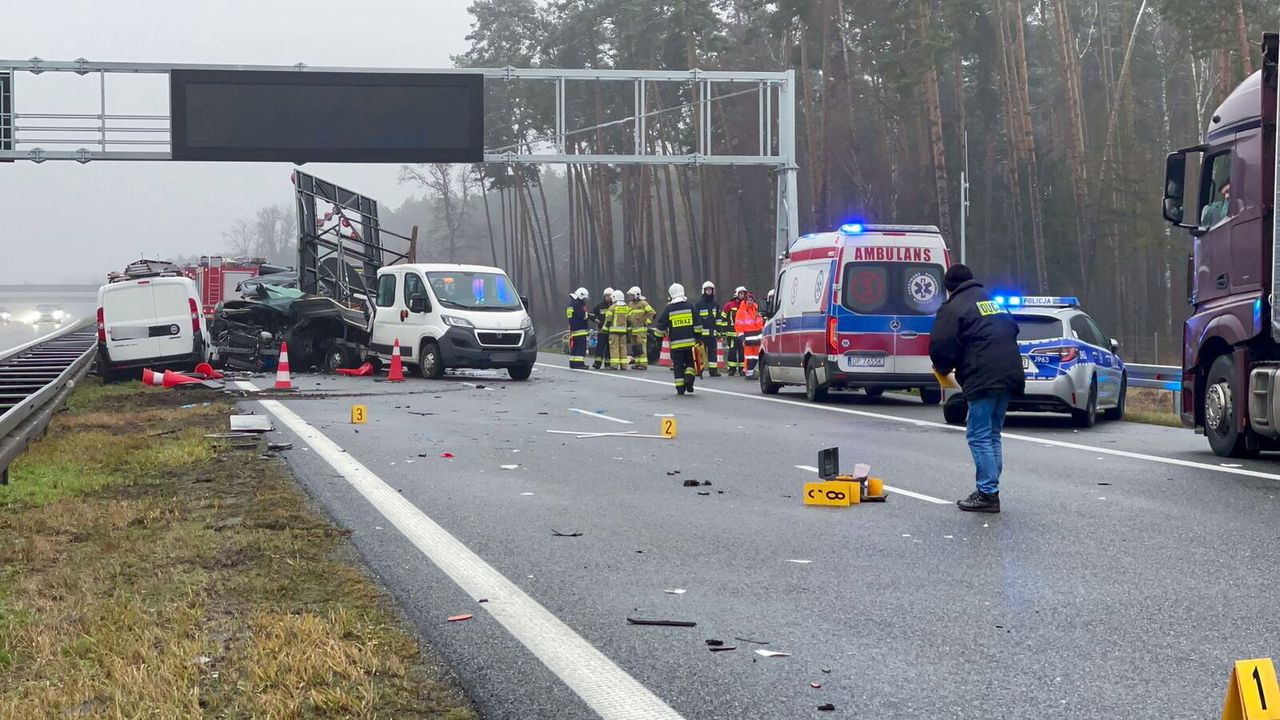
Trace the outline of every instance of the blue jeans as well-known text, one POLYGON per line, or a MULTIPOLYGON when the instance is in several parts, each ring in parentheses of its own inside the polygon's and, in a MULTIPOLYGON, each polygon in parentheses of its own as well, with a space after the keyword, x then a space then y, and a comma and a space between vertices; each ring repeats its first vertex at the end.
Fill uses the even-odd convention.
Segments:
POLYGON ((994 392, 977 399, 968 401, 968 414, 966 436, 975 464, 977 489, 984 494, 994 494, 998 492, 1003 463, 1002 454, 1001 433, 1010 397, 1008 392, 994 392))

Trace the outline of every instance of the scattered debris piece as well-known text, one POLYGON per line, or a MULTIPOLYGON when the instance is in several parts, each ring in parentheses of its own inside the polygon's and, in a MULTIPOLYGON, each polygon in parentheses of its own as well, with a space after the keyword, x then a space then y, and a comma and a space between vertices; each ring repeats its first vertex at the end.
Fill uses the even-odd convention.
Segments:
POLYGON ((176 433, 179 429, 170 429, 166 430, 163 430, 147 433, 147 437, 155 437, 169 435, 176 433))
POLYGON ((830 668, 822 668, 821 671, 826 674, 830 674, 832 672, 830 668))
POLYGON ((819 689, 822 687, 822 683, 818 682, 810 682, 810 687, 814 689, 819 689))
POLYGON ((408 414, 420 416, 432 416, 437 413, 428 412, 408 411, 408 414))
POLYGON ((530 492, 525 492, 520 494, 523 496, 531 496, 535 494, 531 492, 530 492))
POLYGON ((835 710, 834 704, 830 703, 827 703, 817 706, 817 710, 827 712, 831 712, 835 710))
POLYGON ((447 622, 458 622, 465 621, 469 620, 473 618, 473 614, 459 614, 447 618, 447 622))
POLYGON ((488 602, 488 598, 480 598, 476 601, 479 603, 486 603, 488 602))
POLYGON ((701 484, 696 480, 685 480, 682 484, 683 487, 697 487, 701 484))
POLYGON ((711 493, 708 491, 699 491, 696 495, 703 496, 709 496, 711 493))
POLYGON ((769 658, 778 657, 791 657, 790 653, 775 651, 764 649, 756 649, 755 653, 760 656, 769 658))
POLYGON ((662 619, 652 619, 634 618, 628 617, 626 620, 628 624, 636 625, 657 626, 682 627, 696 627, 696 622, 689 621, 662 619))
POLYGON ((764 641, 743 637, 739 637, 735 636, 735 640, 748 643, 762 645, 768 645, 771 643, 768 641, 764 641))
POLYGON ((499 466, 502 470, 514 470, 519 468, 519 464, 507 464, 499 466))
POLYGON ((712 482, 708 480, 701 482, 702 487, 703 486, 711 486, 712 482))
POLYGON ((230 416, 230 428, 232 432, 267 432, 273 430, 270 420, 267 416, 250 414, 238 414, 230 416))
POLYGON ((293 444, 289 442, 273 443, 268 442, 267 449, 271 451, 283 451, 292 449, 293 444))
POLYGON ((716 639, 708 639, 704 642, 709 646, 724 646, 724 641, 716 639))
POLYGON ((679 475, 681 471, 677 470, 675 471, 667 471, 666 475, 671 476, 679 475))
POLYGON ((553 536, 560 537, 578 537, 582 536, 583 532, 574 530, 562 532, 553 528, 552 531, 553 536))
POLYGON ((812 563, 812 560, 802 559, 787 559, 786 562, 794 563, 799 564, 808 564, 812 563))
POLYGON ((720 652, 733 651, 737 649, 736 646, 727 646, 723 645, 721 646, 715 646, 707 648, 712 652, 720 652))
POLYGON ((453 459, 455 456, 450 452, 441 452, 440 457, 447 459, 453 459))
MULTIPOLYGON (((670 589, 664 589, 664 593, 676 595, 685 594, 686 590, 682 588, 672 588, 670 589)), ((708 644, 711 644, 711 641, 708 641, 708 644)))
POLYGON ((1108 486, 1112 484, 1108 482, 1107 482, 1097 482, 1096 484, 1100 486, 1108 486))

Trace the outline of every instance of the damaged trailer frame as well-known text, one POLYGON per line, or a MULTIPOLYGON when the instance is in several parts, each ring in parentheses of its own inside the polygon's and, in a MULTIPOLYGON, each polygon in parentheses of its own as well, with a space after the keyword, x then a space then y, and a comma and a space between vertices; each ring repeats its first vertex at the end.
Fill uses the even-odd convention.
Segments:
POLYGON ((280 273, 282 281, 294 280, 297 289, 272 284, 270 276, 259 276, 254 292, 257 297, 223 302, 216 308, 211 329, 219 362, 229 368, 257 371, 274 369, 281 342, 287 342, 293 366, 306 370, 314 368, 331 373, 340 368, 354 368, 367 359, 375 310, 371 298, 375 295, 378 270, 387 265, 413 261, 416 254, 417 226, 408 237, 379 227, 377 201, 297 170, 292 173, 298 221, 298 269, 293 273, 280 273), (383 233, 408 242, 408 250, 405 254, 382 246, 383 233), (318 201, 330 205, 322 215, 317 209, 318 201))

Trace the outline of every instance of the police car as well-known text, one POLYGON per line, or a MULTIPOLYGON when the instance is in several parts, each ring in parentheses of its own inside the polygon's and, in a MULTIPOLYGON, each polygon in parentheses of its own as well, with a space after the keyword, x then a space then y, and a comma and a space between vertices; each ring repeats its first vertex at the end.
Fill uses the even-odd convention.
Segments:
MULTIPOLYGON (((1019 327, 1018 341, 1026 382, 1025 394, 1011 399, 1009 411, 1070 413, 1077 427, 1093 427, 1100 411, 1107 419, 1117 420, 1123 417, 1127 384, 1125 365, 1117 353, 1119 343, 1102 332, 1097 323, 1081 309, 1075 297, 1036 297, 1016 296, 993 296, 994 301, 1009 310, 1019 327)), ((944 405, 944 417, 950 424, 964 424, 967 414, 967 406, 958 390, 950 390, 944 405)))

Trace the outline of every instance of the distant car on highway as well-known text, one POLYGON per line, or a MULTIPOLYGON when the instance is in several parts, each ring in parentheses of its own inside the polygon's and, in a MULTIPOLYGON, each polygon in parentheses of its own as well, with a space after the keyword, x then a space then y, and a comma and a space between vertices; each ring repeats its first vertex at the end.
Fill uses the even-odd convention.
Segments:
POLYGON ((31 324, 60 324, 67 316, 66 312, 58 305, 44 304, 36 305, 35 311, 32 316, 31 324))
MULTIPOLYGON (((1071 297, 994 296, 994 301, 1009 310, 1019 327, 1018 341, 1026 382, 1025 394, 1011 399, 1009 411, 1070 413, 1076 426, 1087 428, 1094 425, 1100 411, 1106 419, 1119 420, 1124 415, 1127 387, 1125 366, 1118 353, 1118 342, 1103 333, 1097 323, 1079 307, 1078 299, 1071 297)), ((967 414, 967 405, 958 391, 948 391, 944 408, 944 418, 950 424, 964 424, 967 414)))
POLYGON ((5 306, 0 306, 0 323, 9 323, 12 317, 11 313, 5 306))

